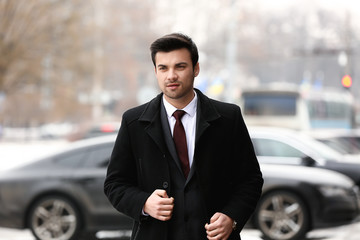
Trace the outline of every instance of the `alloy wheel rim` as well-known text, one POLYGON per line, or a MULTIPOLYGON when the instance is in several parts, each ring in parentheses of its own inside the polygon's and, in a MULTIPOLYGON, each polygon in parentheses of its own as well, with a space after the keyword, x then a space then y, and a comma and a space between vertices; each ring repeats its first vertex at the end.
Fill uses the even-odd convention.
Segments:
POLYGON ((259 223, 260 227, 264 232, 268 236, 269 236, 273 239, 283 240, 290 239, 296 235, 301 229, 304 223, 304 214, 303 210, 301 206, 296 199, 288 195, 282 195, 278 194, 266 199, 262 204, 259 213, 259 223))
POLYGON ((33 214, 31 223, 34 231, 37 237, 42 240, 67 240, 71 238, 75 232, 77 226, 76 215, 75 211, 71 205, 66 202, 62 200, 56 199, 50 199, 40 203, 35 209, 33 214))

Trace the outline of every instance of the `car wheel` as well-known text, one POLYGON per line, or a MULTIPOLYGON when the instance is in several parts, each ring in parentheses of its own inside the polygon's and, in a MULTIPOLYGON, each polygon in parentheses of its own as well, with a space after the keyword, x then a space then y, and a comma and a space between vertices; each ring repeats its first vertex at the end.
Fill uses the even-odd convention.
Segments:
POLYGON ((28 224, 30 228, 36 239, 41 240, 72 240, 76 239, 80 231, 81 224, 80 221, 80 216, 79 212, 73 203, 67 199, 63 197, 59 196, 48 196, 37 201, 33 204, 28 216, 28 224))
POLYGON ((293 193, 286 191, 276 191, 263 196, 259 203, 254 215, 256 227, 263 233, 265 239, 274 240, 294 240, 303 239, 309 230, 310 223, 309 214, 303 200, 293 193))

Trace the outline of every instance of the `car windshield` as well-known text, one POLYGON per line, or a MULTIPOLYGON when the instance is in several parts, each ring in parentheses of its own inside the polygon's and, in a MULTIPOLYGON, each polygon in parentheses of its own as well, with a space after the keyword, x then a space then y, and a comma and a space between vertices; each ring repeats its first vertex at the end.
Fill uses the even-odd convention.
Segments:
POLYGON ((311 126, 314 128, 322 128, 326 127, 331 128, 337 128, 347 126, 351 126, 351 121, 353 112, 352 111, 352 105, 346 102, 341 102, 333 101, 327 99, 327 100, 306 100, 311 126))
POLYGON ((325 144, 331 148, 343 154, 347 154, 351 153, 347 146, 338 141, 337 141, 333 139, 319 139, 319 141, 325 144))
POLYGON ((359 137, 355 137, 349 136, 348 137, 344 136, 342 137, 337 137, 333 139, 335 141, 339 143, 339 145, 341 145, 348 154, 360 154, 360 139, 359 137))
POLYGON ((340 160, 343 154, 318 141, 313 139, 310 137, 299 134, 299 139, 302 139, 302 141, 306 142, 307 145, 317 154, 323 158, 326 159, 340 160))
POLYGON ((247 94, 243 96, 244 100, 244 112, 246 115, 265 116, 294 116, 296 113, 296 96, 283 94, 284 95, 275 95, 263 93, 261 94, 247 94))

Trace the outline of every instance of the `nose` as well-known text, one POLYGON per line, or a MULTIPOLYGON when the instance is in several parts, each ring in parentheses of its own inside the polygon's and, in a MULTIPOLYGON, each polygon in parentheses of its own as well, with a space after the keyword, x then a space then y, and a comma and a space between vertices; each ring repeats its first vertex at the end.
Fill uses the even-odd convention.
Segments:
POLYGON ((167 75, 168 80, 173 81, 177 80, 178 77, 175 70, 171 69, 168 71, 168 77, 167 75))

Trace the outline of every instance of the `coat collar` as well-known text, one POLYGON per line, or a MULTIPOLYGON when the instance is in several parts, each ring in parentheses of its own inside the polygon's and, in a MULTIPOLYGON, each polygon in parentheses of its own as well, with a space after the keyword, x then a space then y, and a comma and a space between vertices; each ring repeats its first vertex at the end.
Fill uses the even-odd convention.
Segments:
MULTIPOLYGON (((220 115, 215 108, 208 97, 203 94, 200 90, 196 89, 195 90, 198 95, 198 116, 199 124, 202 122, 208 122, 208 123, 217 119, 221 116, 220 115)), ((146 105, 146 107, 139 119, 139 121, 152 122, 156 119, 156 115, 159 115, 161 100, 163 93, 160 93, 146 105)))
MULTIPOLYGON (((160 113, 161 105, 161 101, 163 93, 161 93, 145 105, 145 109, 138 120, 147 124, 146 129, 148 133, 161 149, 164 151, 165 141, 162 132, 162 126, 160 113)), ((212 103, 212 101, 199 90, 195 89, 198 95, 197 116, 197 123, 195 141, 196 145, 202 135, 210 125, 212 121, 220 118, 220 115, 212 103)))
POLYGON ((149 122, 153 122, 158 114, 159 114, 160 110, 161 103, 162 93, 161 93, 156 96, 156 97, 146 104, 145 108, 141 115, 139 119, 139 121, 149 122))

